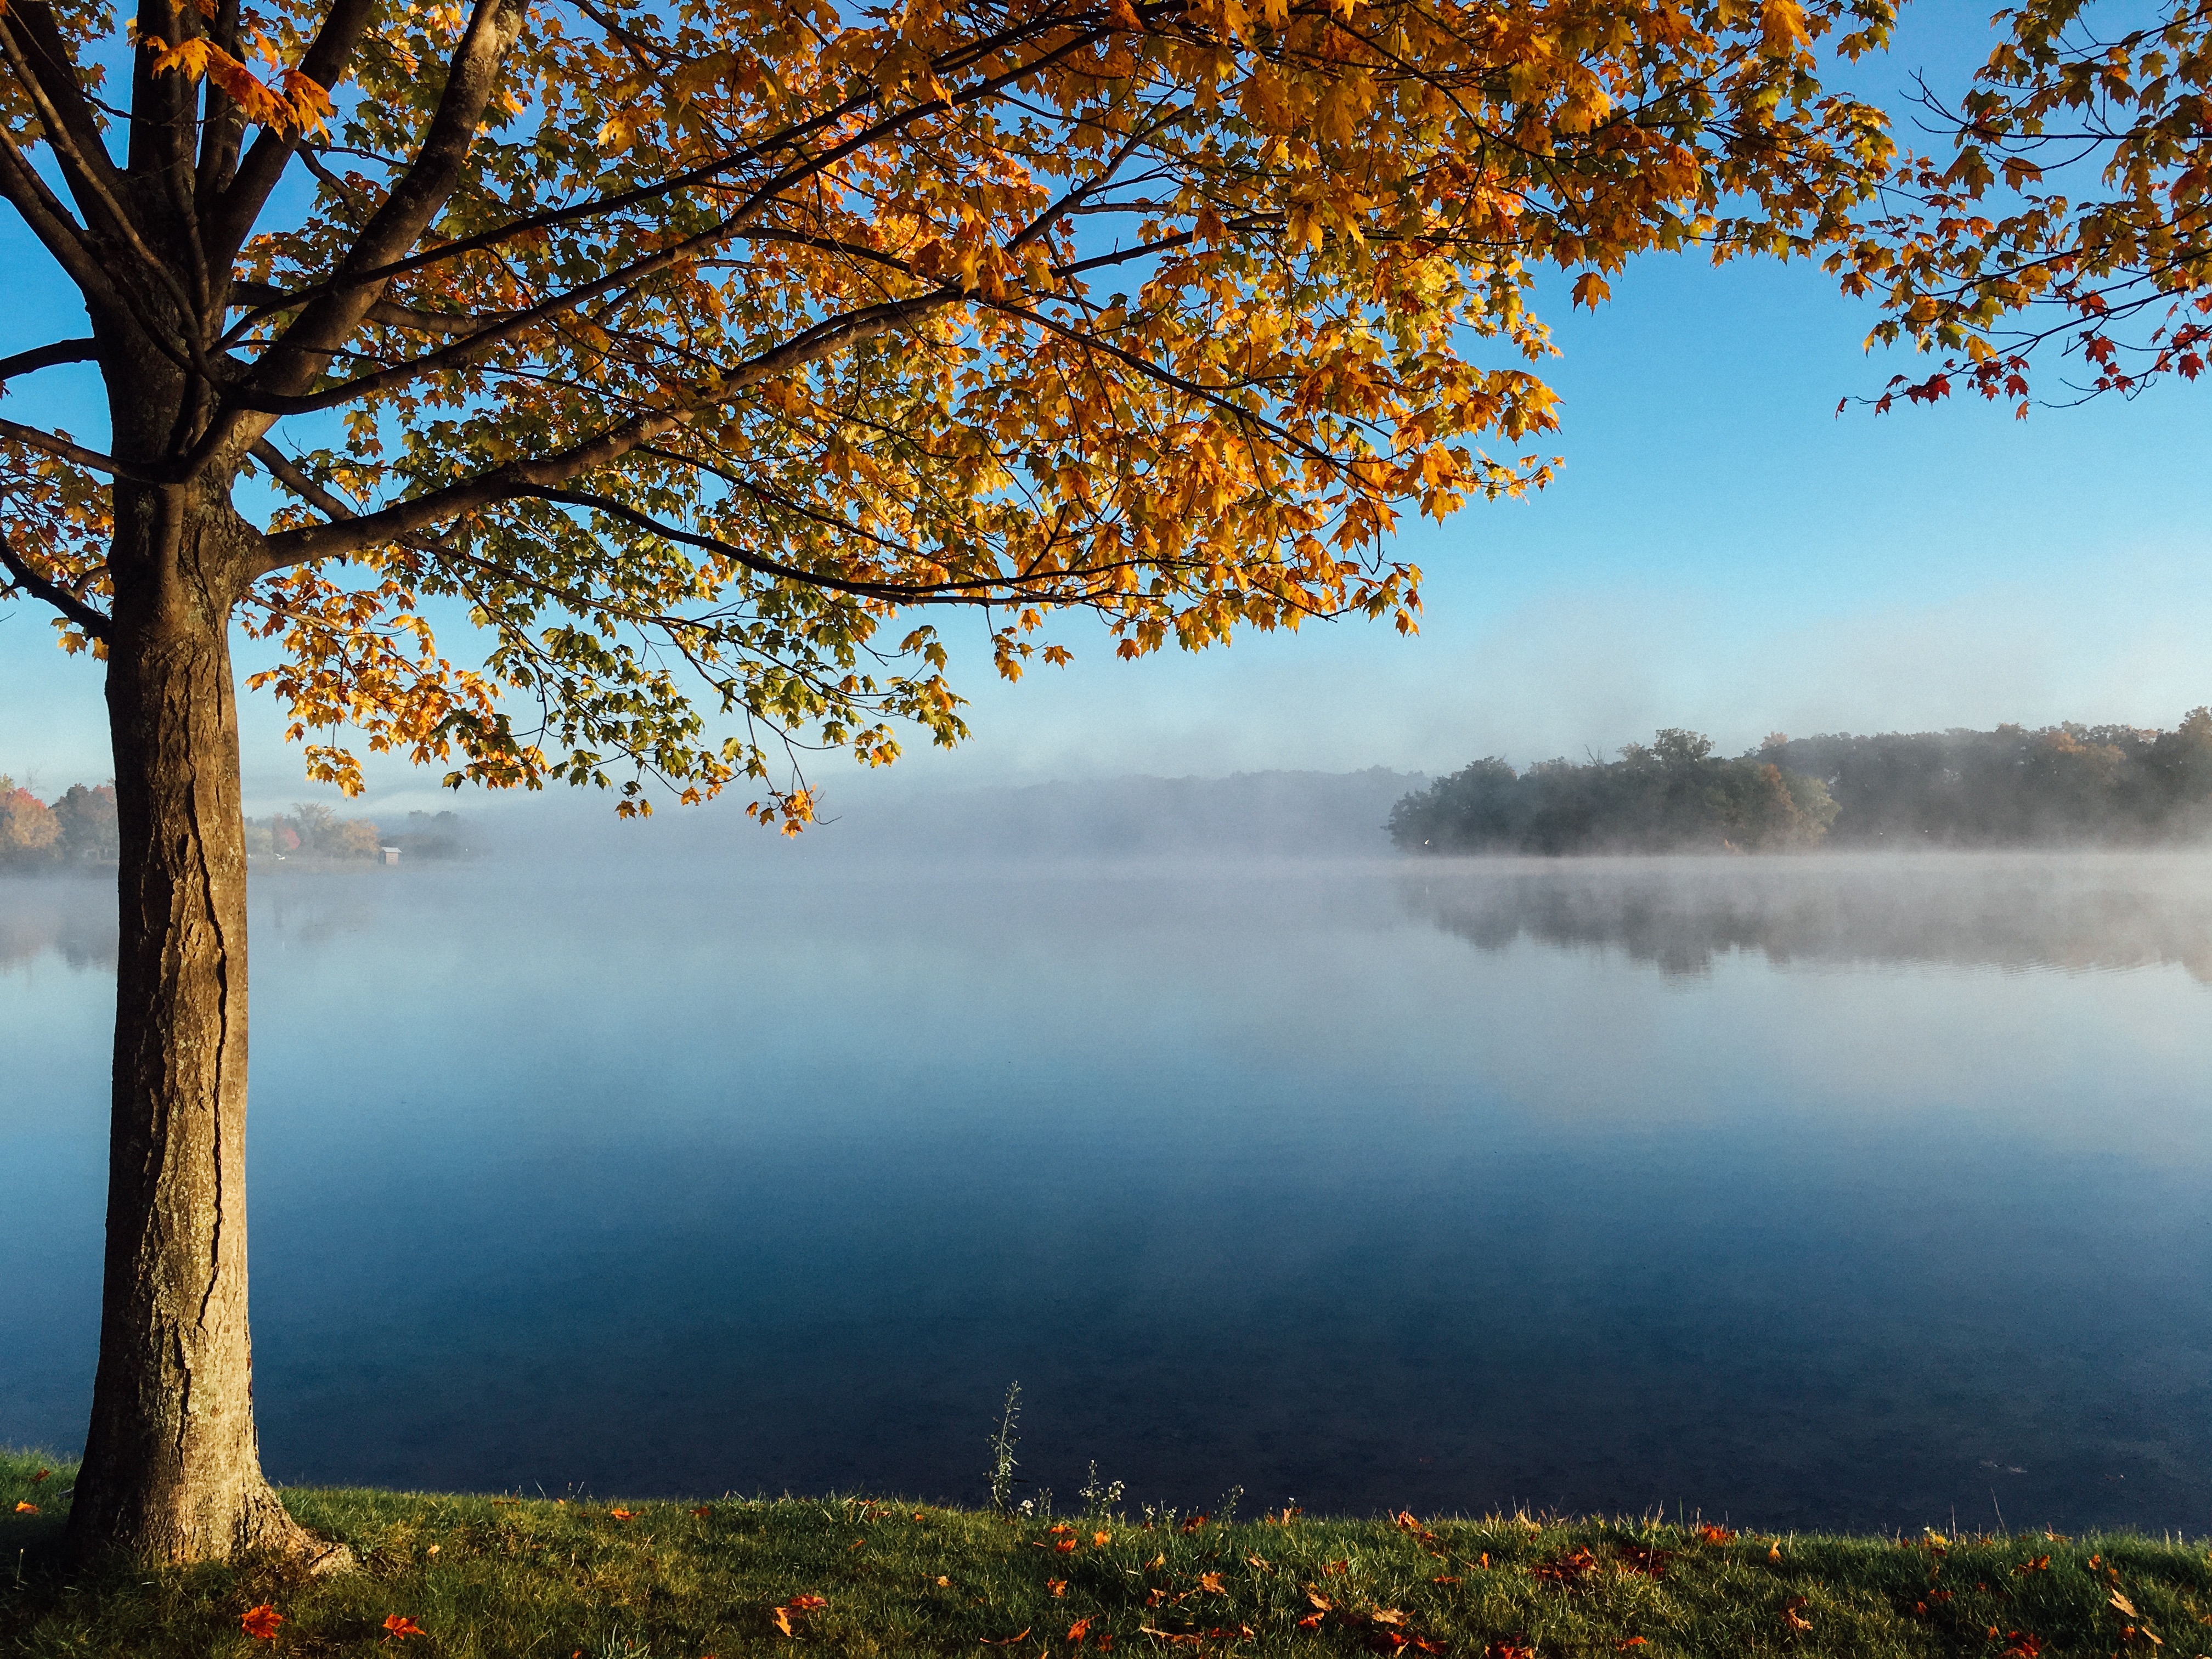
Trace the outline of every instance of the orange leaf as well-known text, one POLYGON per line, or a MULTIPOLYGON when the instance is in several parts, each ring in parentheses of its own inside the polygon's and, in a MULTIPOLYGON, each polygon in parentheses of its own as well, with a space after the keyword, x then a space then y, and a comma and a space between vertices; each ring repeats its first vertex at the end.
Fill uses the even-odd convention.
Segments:
POLYGON ((781 1606, 771 1609, 770 1615, 772 1622, 781 1633, 787 1637, 793 1635, 787 1610, 781 1606))
POLYGON ((1087 1615, 1073 1622, 1068 1629, 1066 1639, 1073 1643, 1080 1643, 1087 1633, 1095 1616, 1087 1615))
POLYGON ((803 1594, 792 1597, 787 1605, 792 1612, 804 1613, 818 1610, 828 1606, 826 1597, 813 1594, 803 1594))
POLYGON ((1063 1539, 1054 1546, 1056 1553, 1073 1553, 1077 1547, 1073 1539, 1063 1539))
POLYGON ((284 1617, 270 1604, 262 1604, 249 1610, 241 1617, 241 1628, 249 1637, 262 1640, 274 1640, 278 1628, 284 1621, 284 1617))
POLYGON ((1067 1582, 1063 1579, 1048 1579, 1048 1587, 1052 1595, 1057 1599, 1064 1595, 1067 1582))
POLYGON ((1110 1543, 1110 1534, 1103 1530, 1094 1534, 1093 1538, 1094 1547, 1105 1548, 1110 1543))
POLYGON ((32 1483, 35 1485, 40 1483, 48 1479, 51 1474, 51 1470, 41 1467, 32 1477, 32 1483))
POLYGON ((19 1501, 15 1506, 15 1512, 19 1514, 30 1514, 34 1515, 40 1513, 39 1506, 27 1501, 19 1501))
POLYGON ((1031 1627, 1024 1627, 1024 1630, 1009 1638, 998 1639, 982 1638, 983 1644, 1006 1646, 1018 1644, 1028 1638, 1031 1627))
POLYGON ((383 1627, 390 1637, 403 1638, 426 1634, 417 1623, 409 1617, 395 1613, 387 1615, 383 1623, 383 1627))
POLYGON ((611 1517, 617 1521, 626 1521, 635 1517, 635 1512, 622 1509, 612 1509, 608 1512, 611 1517))

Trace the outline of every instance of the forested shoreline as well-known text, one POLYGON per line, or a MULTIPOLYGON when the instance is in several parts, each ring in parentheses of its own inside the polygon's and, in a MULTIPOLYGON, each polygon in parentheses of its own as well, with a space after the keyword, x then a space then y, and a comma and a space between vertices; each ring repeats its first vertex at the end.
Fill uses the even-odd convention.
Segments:
MULTIPOLYGON (((461 818, 453 812, 409 812, 404 830, 388 833, 370 819, 341 817, 327 805, 307 802, 285 811, 243 821, 248 857, 344 863, 375 862, 394 848, 411 859, 447 859, 466 855, 461 818)), ((113 786, 75 784, 49 802, 0 773, 0 871, 32 871, 114 862, 119 855, 118 811, 113 786)))
POLYGON ((1790 738, 1778 732, 1740 757, 1716 757, 1710 738, 1676 727, 1659 731, 1651 744, 1628 744, 1616 761, 1553 759, 1519 769, 1492 755, 1402 798, 1392 809, 1387 829, 1398 848, 1416 853, 1768 852, 1824 845, 1856 848, 2155 845, 2200 840, 2212 834, 2212 708, 2195 708, 2172 730, 2069 722, 2045 727, 1790 738))

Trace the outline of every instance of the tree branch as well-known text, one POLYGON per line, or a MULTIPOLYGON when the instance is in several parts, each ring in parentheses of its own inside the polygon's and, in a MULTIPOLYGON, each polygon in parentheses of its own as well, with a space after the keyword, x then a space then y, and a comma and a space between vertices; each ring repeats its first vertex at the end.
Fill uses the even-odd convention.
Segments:
POLYGON ((50 367, 94 359, 97 343, 89 337, 57 342, 0 359, 0 382, 50 367))
POLYGON ((12 548, 3 529, 0 529, 0 562, 11 579, 10 591, 19 590, 49 605, 89 636, 106 641, 111 635, 112 619, 63 586, 39 574, 12 548))
MULTIPOLYGON (((226 265, 233 260, 297 148, 301 136, 272 127, 263 129, 210 209, 208 218, 210 246, 226 265)), ((376 0, 334 0, 317 36, 301 60, 300 70, 328 91, 334 91, 352 58, 376 0)))
MULTIPOLYGON (((380 300, 368 308, 365 322, 435 335, 467 336, 496 325, 517 313, 500 313, 482 316, 426 311, 380 300)), ((240 279, 231 284, 231 305, 248 308, 258 316, 294 308, 306 302, 305 295, 289 293, 275 284, 240 279)), ((255 319, 249 316, 238 328, 255 319)))
POLYGON ((95 471, 112 477, 131 477, 112 458, 46 432, 4 419, 0 419, 0 438, 6 438, 95 471))
POLYGON ((508 463, 477 477, 351 518, 341 524, 307 526, 268 535, 253 574, 264 575, 292 564, 352 552, 509 499, 538 495, 615 461, 766 379, 805 366, 829 353, 927 312, 967 297, 956 289, 869 307, 821 324, 734 367, 715 388, 669 408, 645 412, 586 441, 538 460, 508 463))

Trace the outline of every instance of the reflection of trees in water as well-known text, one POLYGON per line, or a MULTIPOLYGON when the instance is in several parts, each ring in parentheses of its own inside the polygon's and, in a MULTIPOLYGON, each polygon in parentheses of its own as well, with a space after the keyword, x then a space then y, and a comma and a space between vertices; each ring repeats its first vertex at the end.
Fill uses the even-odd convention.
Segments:
POLYGON ((2200 854, 2033 856, 1952 854, 1899 859, 1844 856, 1759 861, 1699 859, 1557 860, 1498 859, 1425 865, 1398 881, 1405 908, 1486 951, 1501 951, 1522 938, 1559 947, 1615 947, 1671 975, 1705 974, 1718 956, 1756 950, 1775 963, 1906 962, 2007 968, 2106 969, 2179 963, 2197 980, 2212 985, 2212 860, 2200 854))
MULTIPOLYGON (((0 971, 53 952, 74 968, 113 970, 117 962, 117 901, 112 871, 99 878, 58 873, 0 878, 0 971)), ((283 873, 256 872, 255 898, 270 903, 264 951, 279 952, 288 945, 319 946, 369 928, 376 920, 380 870, 362 875, 305 872, 296 878, 283 873)))
POLYGON ((0 969, 27 963, 49 952, 58 953, 71 968, 114 969, 117 958, 117 900, 112 872, 104 880, 63 875, 0 879, 0 969))

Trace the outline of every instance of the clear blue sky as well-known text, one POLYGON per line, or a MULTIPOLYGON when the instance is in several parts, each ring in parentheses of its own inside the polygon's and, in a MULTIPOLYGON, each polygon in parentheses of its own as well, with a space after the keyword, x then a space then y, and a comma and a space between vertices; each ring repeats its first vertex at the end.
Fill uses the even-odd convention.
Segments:
MULTIPOLYGON (((1969 403, 1877 416, 1835 404, 1916 364, 1863 355, 1870 311, 1840 300, 1816 268, 1660 261, 1632 266, 1602 312, 1567 316, 1559 294, 1545 308, 1565 353, 1549 370, 1565 399, 1559 481, 1530 502, 1472 507, 1447 524, 1408 529, 1404 545, 1427 571, 1423 633, 1408 641, 1382 625, 1340 624, 1127 665, 1095 634, 1071 624, 1076 665, 999 686, 980 650, 955 654, 976 739, 952 756, 914 749, 896 770, 906 786, 1275 768, 1449 769, 1489 751, 1520 760, 1611 750, 1665 724, 1701 728, 1733 752, 1769 732, 1859 731, 2081 719, 2166 726, 2212 693, 2212 394, 2176 385, 2137 401, 2031 416, 1969 403)), ((61 658, 34 606, 0 608, 0 768, 52 788, 107 773, 98 670, 61 658)), ((1983 9, 1929 6, 1915 15, 1897 52, 1849 74, 1858 90, 1892 100, 1916 67, 1956 85, 1981 50, 1983 9)), ((13 222, 0 230, 12 302, 0 319, 0 354, 82 328, 13 222)), ((274 804, 308 794, 268 698, 245 698, 249 802, 274 804)), ((373 805, 428 805, 432 779, 390 765, 374 770, 373 805)), ((842 763, 822 763, 816 782, 845 784, 842 763)), ((27 394, 7 400, 18 419, 34 407, 27 394)))

